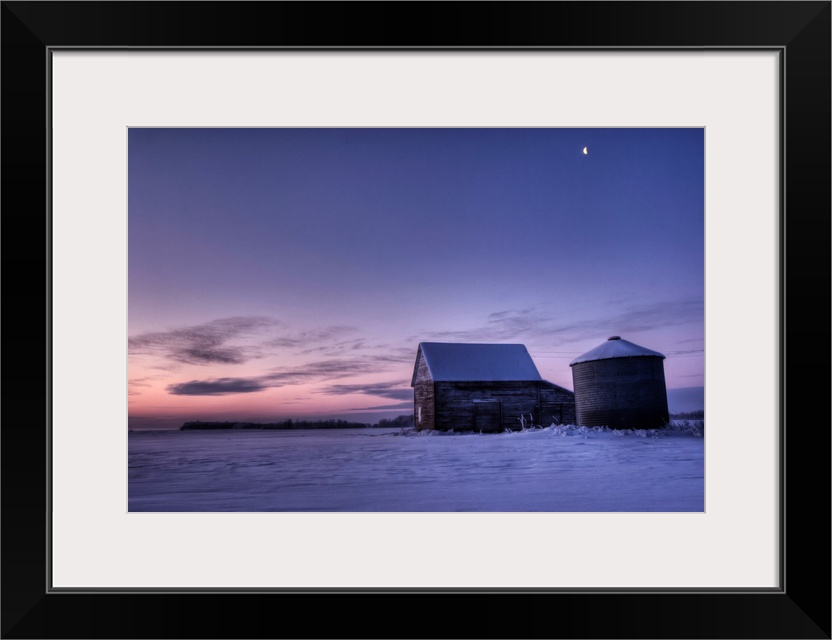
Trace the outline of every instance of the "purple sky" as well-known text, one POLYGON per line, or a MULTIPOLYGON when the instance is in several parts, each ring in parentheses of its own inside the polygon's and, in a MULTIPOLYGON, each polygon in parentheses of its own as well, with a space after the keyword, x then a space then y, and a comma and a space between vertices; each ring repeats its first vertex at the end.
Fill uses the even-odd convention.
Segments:
POLYGON ((704 131, 700 129, 361 129, 235 129, 129 129, 129 248, 130 428, 177 427, 185 420, 263 420, 332 417, 372 422, 412 411, 410 378, 419 341, 514 342, 526 344, 544 379, 572 389, 570 360, 615 335, 665 354, 668 389, 704 386, 704 131))

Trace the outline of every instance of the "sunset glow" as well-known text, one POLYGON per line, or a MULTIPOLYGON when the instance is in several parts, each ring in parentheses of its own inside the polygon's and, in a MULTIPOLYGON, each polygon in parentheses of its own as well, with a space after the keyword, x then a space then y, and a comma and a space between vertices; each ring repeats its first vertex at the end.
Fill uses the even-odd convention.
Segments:
POLYGON ((413 412, 411 378, 419 341, 525 343, 544 380, 572 389, 569 361, 615 334, 666 355, 665 368, 668 389, 704 386, 704 130, 696 129, 137 129, 129 130, 129 427, 134 428, 177 428, 187 420, 269 421, 290 418, 336 418, 367 422, 413 412))

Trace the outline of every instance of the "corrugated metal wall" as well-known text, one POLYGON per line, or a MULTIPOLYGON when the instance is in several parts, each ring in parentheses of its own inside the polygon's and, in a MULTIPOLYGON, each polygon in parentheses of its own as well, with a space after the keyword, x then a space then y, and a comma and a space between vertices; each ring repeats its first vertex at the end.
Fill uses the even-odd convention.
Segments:
POLYGON ((577 424, 585 426, 607 426, 611 428, 658 428, 666 425, 669 418, 665 378, 662 357, 630 357, 590 361, 573 365, 572 370, 575 395, 577 424))

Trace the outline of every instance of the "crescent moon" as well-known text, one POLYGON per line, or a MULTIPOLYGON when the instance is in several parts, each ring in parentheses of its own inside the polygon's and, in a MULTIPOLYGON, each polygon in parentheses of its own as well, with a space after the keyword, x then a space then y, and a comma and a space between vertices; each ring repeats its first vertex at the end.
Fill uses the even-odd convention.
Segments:
POLYGON ((586 146, 584 146, 582 151, 584 155, 586 155, 588 154, 588 150, 586 146))

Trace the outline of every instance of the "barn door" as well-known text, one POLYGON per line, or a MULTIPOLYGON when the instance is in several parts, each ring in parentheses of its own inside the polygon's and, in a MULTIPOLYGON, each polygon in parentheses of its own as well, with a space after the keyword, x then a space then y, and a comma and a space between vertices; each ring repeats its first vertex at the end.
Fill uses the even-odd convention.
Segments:
POLYGON ((473 403, 474 426, 474 430, 480 432, 498 432, 503 430, 502 419, 501 402, 497 401, 481 401, 473 403))

